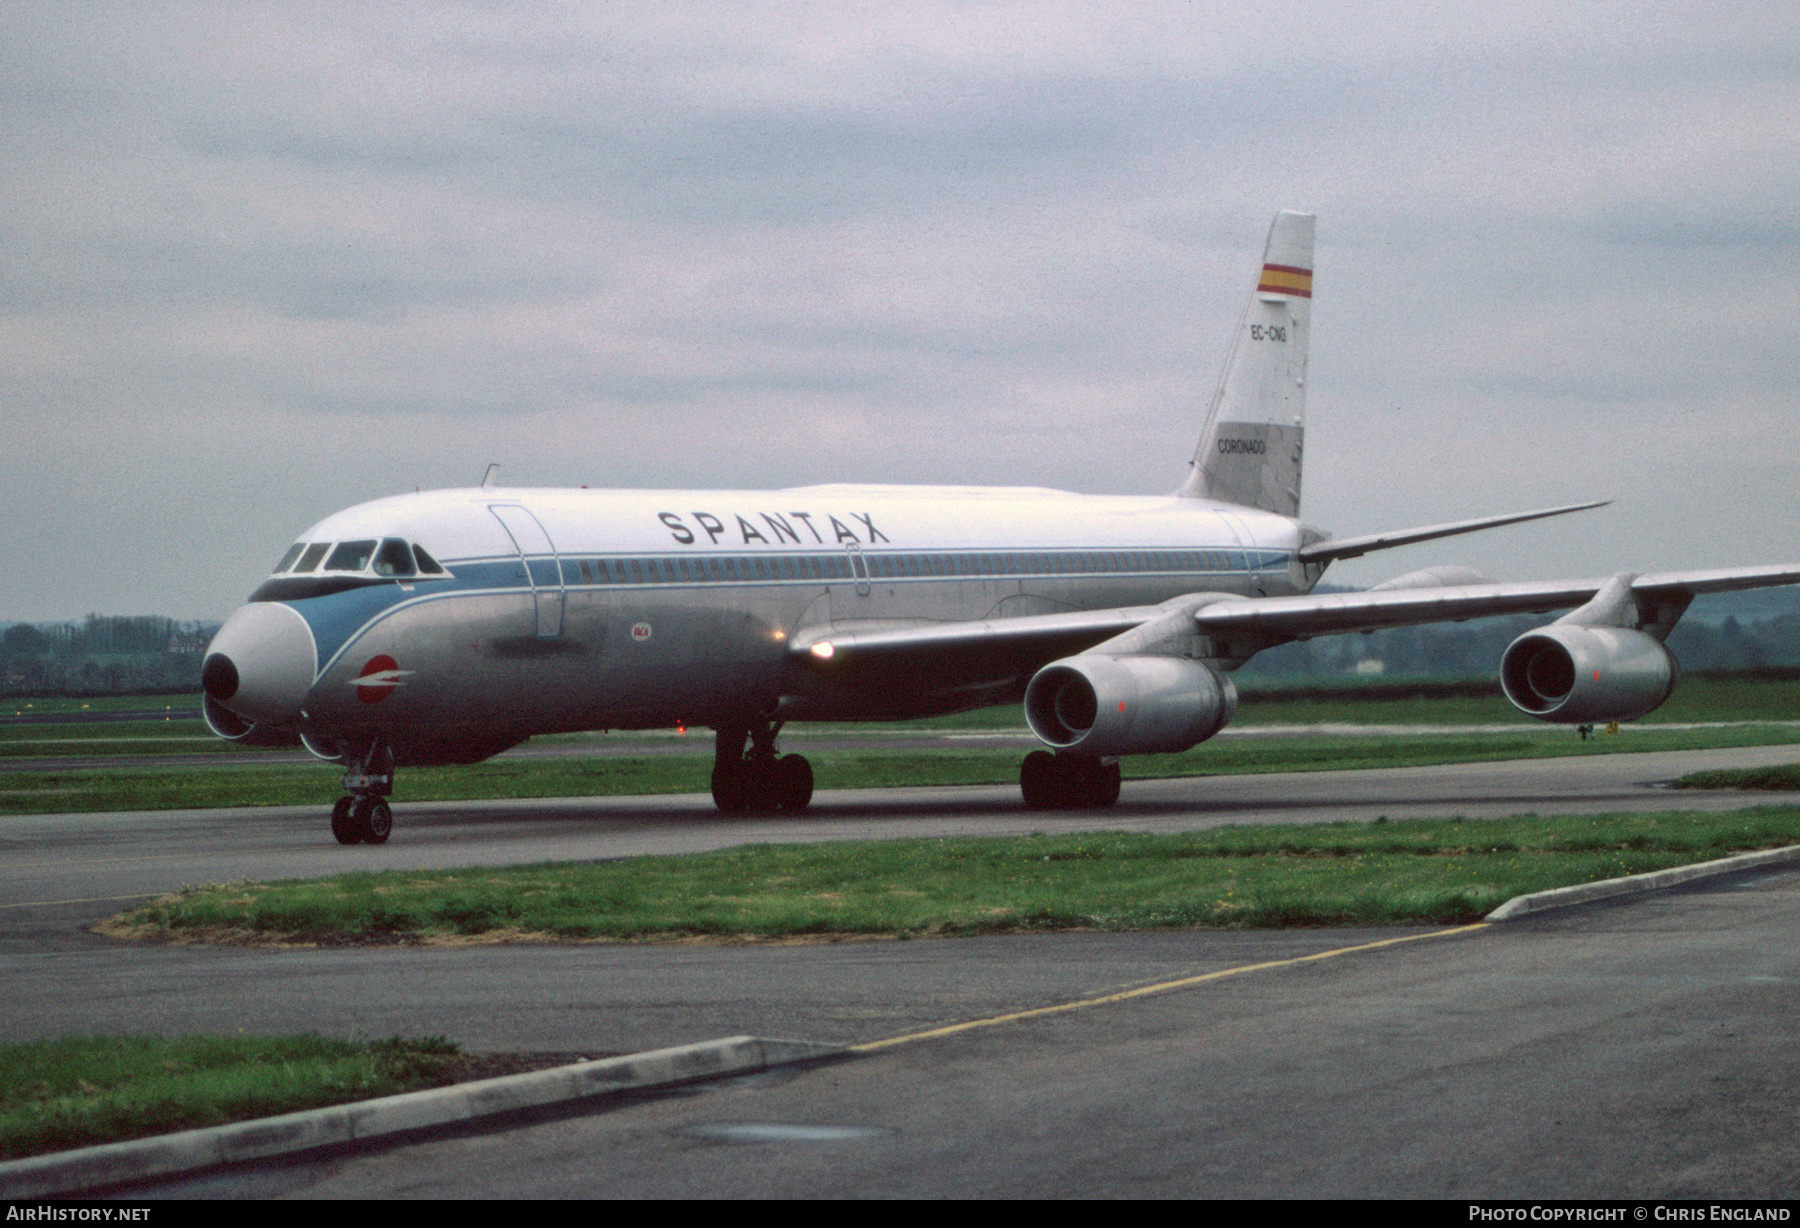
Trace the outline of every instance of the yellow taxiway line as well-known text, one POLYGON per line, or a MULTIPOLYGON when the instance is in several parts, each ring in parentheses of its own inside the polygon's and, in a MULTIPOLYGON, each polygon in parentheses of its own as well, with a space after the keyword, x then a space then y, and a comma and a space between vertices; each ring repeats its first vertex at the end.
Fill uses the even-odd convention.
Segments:
POLYGON ((1179 990, 1239 975, 1301 965, 1350 954, 1369 951, 1422 940, 1468 933, 1488 928, 1488 923, 1481 922, 1449 929, 1388 939, 1286 959, 1228 968, 1208 973, 1156 983, 1114 993, 980 1019, 849 1046, 849 1052, 864 1053, 903 1044, 949 1036, 966 1031, 1061 1013, 1118 1003, 1142 997, 1179 990))

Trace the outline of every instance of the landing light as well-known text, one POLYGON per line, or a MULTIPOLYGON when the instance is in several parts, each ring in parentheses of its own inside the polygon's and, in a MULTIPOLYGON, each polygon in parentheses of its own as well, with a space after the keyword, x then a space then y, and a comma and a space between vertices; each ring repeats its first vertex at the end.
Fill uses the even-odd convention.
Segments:
POLYGON ((811 646, 809 652, 820 660, 829 660, 835 655, 835 647, 830 641, 822 641, 811 646))

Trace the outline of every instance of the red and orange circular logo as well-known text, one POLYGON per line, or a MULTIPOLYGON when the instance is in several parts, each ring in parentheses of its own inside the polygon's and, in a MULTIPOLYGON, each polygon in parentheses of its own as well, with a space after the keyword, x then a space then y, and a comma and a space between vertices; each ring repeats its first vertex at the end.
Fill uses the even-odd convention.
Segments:
POLYGON ((360 674, 352 683, 357 689, 358 697, 366 704, 374 704, 388 697, 395 689, 403 672, 394 658, 385 654, 380 654, 369 659, 364 665, 360 674))

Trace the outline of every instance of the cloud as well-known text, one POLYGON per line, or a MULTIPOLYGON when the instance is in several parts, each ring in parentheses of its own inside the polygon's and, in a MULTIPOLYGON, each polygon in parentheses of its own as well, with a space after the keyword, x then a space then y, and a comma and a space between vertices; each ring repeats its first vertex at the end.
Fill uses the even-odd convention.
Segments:
POLYGON ((153 609, 179 615, 224 613, 303 525, 345 504, 418 485, 473 482, 491 459, 516 483, 769 486, 833 479, 1051 484, 1098 491, 1169 490, 1179 479, 1272 211, 1297 206, 1321 213, 1306 491, 1309 515, 1346 533, 1615 492, 1642 500, 1596 537, 1572 521, 1463 541, 1454 553, 1507 574, 1758 559, 1791 524, 1796 286, 1797 15, 1749 5, 1418 5, 1384 16, 1359 5, 905 3, 871 8, 678 2, 539 5, 154 4, 82 11, 20 5, 0 19, 0 478, 33 513, 0 530, 14 618, 153 609))

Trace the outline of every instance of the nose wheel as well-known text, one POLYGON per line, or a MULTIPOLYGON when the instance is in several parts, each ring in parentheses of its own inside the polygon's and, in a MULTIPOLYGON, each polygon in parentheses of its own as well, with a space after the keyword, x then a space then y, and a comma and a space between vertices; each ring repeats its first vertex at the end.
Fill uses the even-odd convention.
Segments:
POLYGON ((331 819, 331 830, 338 843, 347 845, 365 843, 378 845, 387 842, 392 832, 393 821, 391 810, 387 802, 377 797, 352 798, 347 796, 337 800, 333 808, 331 819))
POLYGON ((377 845, 386 843, 391 836, 393 825, 392 811, 384 797, 391 792, 393 779, 393 754, 383 741, 377 737, 345 773, 344 786, 351 794, 336 800, 331 815, 331 831, 338 843, 348 845, 363 843, 377 845))

